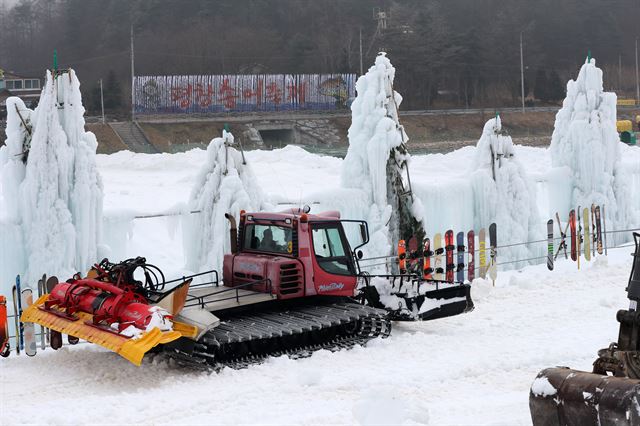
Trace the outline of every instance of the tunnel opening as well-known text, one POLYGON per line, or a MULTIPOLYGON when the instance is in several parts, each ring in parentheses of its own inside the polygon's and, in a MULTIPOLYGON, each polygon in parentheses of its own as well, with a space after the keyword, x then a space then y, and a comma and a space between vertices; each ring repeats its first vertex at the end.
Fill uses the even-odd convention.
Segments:
POLYGON ((292 143, 294 143, 294 133, 293 129, 280 129, 258 130, 265 146, 269 148, 280 148, 292 143))

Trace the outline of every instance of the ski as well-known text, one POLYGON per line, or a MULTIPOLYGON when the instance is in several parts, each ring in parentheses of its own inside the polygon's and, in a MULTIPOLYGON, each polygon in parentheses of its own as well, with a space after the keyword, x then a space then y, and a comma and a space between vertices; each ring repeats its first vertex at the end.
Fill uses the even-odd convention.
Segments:
POLYGON ((4 357, 8 357, 10 354, 9 333, 8 324, 8 320, 6 302, 6 297, 1 295, 0 296, 0 356, 4 357))
POLYGON ((563 232, 561 221, 558 212, 556 212, 556 216, 558 227, 560 233, 561 239, 558 249, 554 257, 554 262, 562 249, 564 251, 565 259, 568 259, 567 248, 566 237, 570 222, 568 221, 563 232))
POLYGON ((434 237, 434 241, 433 241, 435 257, 434 262, 435 279, 440 281, 444 281, 444 274, 443 259, 444 249, 442 246, 442 235, 438 232, 434 237))
POLYGON ((408 245, 408 252, 407 259, 408 257, 407 266, 407 270, 410 274, 415 273, 417 274, 418 266, 418 257, 419 259, 418 250, 418 242, 416 237, 412 236, 409 240, 408 245))
MULTIPOLYGON (((31 322, 24 322, 23 325, 24 348, 26 355, 31 356, 36 356, 37 348, 35 332, 35 324, 31 322)), ((21 295, 22 301, 22 306, 26 308, 33 304, 33 294, 31 289, 27 287, 23 290, 21 295)))
POLYGON ((549 219, 547 223, 547 267, 550 271, 554 269, 554 223, 553 219, 549 219))
POLYGON ((602 233, 601 217, 600 208, 599 206, 596 206, 595 209, 596 230, 597 236, 596 242, 597 249, 597 253, 601 255, 603 254, 602 233))
POLYGON ((405 240, 402 239, 398 241, 397 255, 398 253, 398 265, 400 274, 405 274, 407 273, 406 264, 406 245, 405 240))
POLYGON ((467 234, 467 239, 468 261, 467 278, 470 283, 474 280, 475 276, 475 235, 473 230, 469 230, 467 234))
POLYGON ((578 271, 580 268, 580 264, 582 245, 582 231, 581 210, 581 206, 578 206, 577 213, 576 223, 577 229, 577 233, 576 237, 577 241, 577 265, 578 271))
POLYGON ((458 232, 456 237, 457 251, 457 261, 456 276, 456 280, 461 283, 464 282, 464 269, 465 263, 464 265, 465 242, 465 236, 464 232, 458 232))
POLYGON ((605 207, 603 204, 602 209, 602 215, 603 231, 602 233, 604 237, 604 250, 605 256, 608 255, 607 250, 607 240, 606 221, 605 207))
POLYGON ((18 298, 17 287, 14 285, 12 288, 13 306, 15 328, 16 338, 15 336, 16 350, 16 354, 19 355, 20 353, 20 324, 18 312, 19 312, 18 305, 18 298))
POLYGON ((591 259, 590 234, 591 232, 589 220, 589 209, 585 207, 583 211, 584 233, 584 252, 586 261, 590 261, 591 259))
POLYGON ((446 281, 452 283, 454 280, 454 273, 455 267, 453 254, 455 249, 454 240, 454 234, 452 230, 447 230, 445 234, 445 239, 446 261, 446 281))
POLYGON ((595 204, 591 204, 591 220, 592 236, 591 245, 592 253, 592 257, 595 258, 596 252, 597 239, 596 238, 596 230, 595 209, 595 204))
POLYGON ((487 267, 486 250, 486 232, 485 228, 481 228, 478 235, 479 241, 479 275, 482 279, 486 278, 487 267))
POLYGON ((493 285, 495 285, 495 281, 497 277, 497 234, 496 223, 492 223, 489 227, 490 251, 490 263, 491 265, 489 271, 489 275, 493 282, 493 285))
POLYGON ((430 238, 425 238, 423 248, 423 280, 431 280, 432 278, 433 268, 431 268, 431 257, 434 253, 431 251, 430 242, 430 238))
POLYGON ((21 295, 22 291, 21 288, 20 275, 16 275, 16 294, 18 307, 17 316, 19 323, 19 342, 20 350, 24 350, 24 324, 21 320, 22 312, 23 311, 22 306, 22 300, 21 295))
POLYGON ((569 221, 571 236, 571 259, 574 261, 578 260, 576 255, 577 253, 576 228, 576 221, 575 210, 572 209, 569 214, 569 221))
MULTIPOLYGON (((62 335, 60 332, 49 329, 49 339, 51 348, 55 350, 59 349, 62 345, 62 335)), ((54 275, 46 280, 46 291, 50 294, 55 286, 58 284, 58 280, 54 275)))
MULTIPOLYGON (((41 279, 38 282, 38 297, 42 297, 43 295, 47 293, 46 290, 46 275, 43 275, 41 279)), ((46 342, 47 330, 44 326, 40 326, 41 333, 40 336, 41 346, 41 350, 45 350, 46 346, 46 342)))

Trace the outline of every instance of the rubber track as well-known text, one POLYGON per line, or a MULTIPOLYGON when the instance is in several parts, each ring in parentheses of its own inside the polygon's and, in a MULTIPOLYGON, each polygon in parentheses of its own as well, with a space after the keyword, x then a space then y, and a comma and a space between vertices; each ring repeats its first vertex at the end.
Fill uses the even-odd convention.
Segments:
POLYGON ((315 351, 323 349, 333 351, 351 348, 356 345, 362 345, 376 337, 388 337, 391 330, 391 324, 386 311, 355 303, 340 302, 330 304, 301 306, 294 309, 253 313, 225 319, 220 325, 203 336, 191 354, 173 351, 169 355, 183 366, 219 370, 225 367, 239 369, 262 362, 269 356, 287 355, 294 359, 308 357, 315 351), (291 345, 297 341, 303 342, 299 345, 291 345))

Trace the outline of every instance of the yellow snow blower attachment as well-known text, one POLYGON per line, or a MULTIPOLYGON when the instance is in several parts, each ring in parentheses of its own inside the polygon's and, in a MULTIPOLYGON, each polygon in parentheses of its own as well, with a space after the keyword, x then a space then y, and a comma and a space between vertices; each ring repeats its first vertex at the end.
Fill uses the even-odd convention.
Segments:
POLYGON ((182 337, 194 338, 198 333, 197 327, 173 320, 173 316, 179 314, 185 304, 191 279, 186 280, 174 288, 164 293, 159 291, 156 285, 145 285, 133 279, 132 271, 138 267, 149 268, 142 257, 114 265, 105 260, 94 268, 98 268, 99 274, 89 273, 90 278, 81 278, 77 276, 67 281, 53 285, 49 293, 42 296, 34 303, 24 310, 20 320, 24 322, 33 322, 51 330, 51 342, 54 349, 61 347, 61 333, 99 345, 117 353, 139 367, 145 354, 158 345, 166 344, 182 337))

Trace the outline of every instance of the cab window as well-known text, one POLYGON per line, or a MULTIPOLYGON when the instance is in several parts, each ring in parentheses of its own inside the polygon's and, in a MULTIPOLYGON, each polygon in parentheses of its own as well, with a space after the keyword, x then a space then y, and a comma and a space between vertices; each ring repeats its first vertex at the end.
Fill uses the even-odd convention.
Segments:
POLYGON ((244 249, 273 253, 291 255, 293 251, 292 234, 291 228, 282 227, 274 225, 251 224, 245 226, 245 231, 243 245, 244 249))
POLYGON ((345 245, 346 240, 341 229, 335 224, 314 224, 312 231, 313 246, 317 262, 322 269, 329 273, 341 275, 352 275, 356 272, 354 272, 349 252, 345 245))

